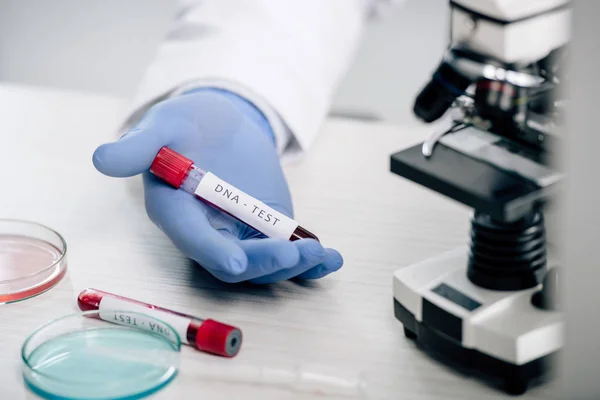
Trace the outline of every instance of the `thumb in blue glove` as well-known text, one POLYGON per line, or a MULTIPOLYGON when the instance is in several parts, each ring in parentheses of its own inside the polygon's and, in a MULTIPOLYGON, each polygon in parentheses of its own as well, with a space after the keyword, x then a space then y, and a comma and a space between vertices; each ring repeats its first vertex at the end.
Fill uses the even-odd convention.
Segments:
POLYGON ((318 279, 340 268, 343 262, 340 254, 332 249, 325 249, 318 241, 307 239, 291 242, 286 240, 259 238, 255 230, 211 206, 199 201, 187 193, 170 187, 148 172, 150 166, 161 147, 167 146, 193 160, 201 168, 214 173, 221 178, 291 218, 293 211, 289 190, 276 152, 272 130, 264 117, 252 104, 232 93, 215 89, 202 89, 160 103, 149 110, 138 125, 116 142, 103 145, 96 150, 93 157, 94 164, 99 171, 109 176, 126 177, 143 173, 146 209, 150 218, 172 241, 176 247, 219 279, 228 282, 250 281, 256 283, 268 283, 296 277, 302 279, 318 279))

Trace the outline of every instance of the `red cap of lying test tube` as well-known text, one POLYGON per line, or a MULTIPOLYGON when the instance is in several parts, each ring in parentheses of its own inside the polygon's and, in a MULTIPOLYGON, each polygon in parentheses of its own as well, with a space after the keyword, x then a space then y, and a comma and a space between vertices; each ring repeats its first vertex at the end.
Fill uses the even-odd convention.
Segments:
POLYGON ((155 175, 178 189, 187 176, 187 172, 194 162, 167 147, 162 147, 156 156, 149 170, 155 175))
POLYGON ((236 355, 241 347, 242 337, 242 333, 238 328, 209 319, 203 321, 197 331, 195 343, 198 349, 207 352, 227 357, 232 357, 236 355))

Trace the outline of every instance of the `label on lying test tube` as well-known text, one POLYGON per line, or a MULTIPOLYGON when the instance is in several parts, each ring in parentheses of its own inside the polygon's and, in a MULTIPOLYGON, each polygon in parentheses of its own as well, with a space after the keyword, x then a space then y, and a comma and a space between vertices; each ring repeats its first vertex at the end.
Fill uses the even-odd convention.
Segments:
POLYGON ((289 239, 298 226, 297 222, 231 185, 209 172, 202 179, 194 193, 227 212, 238 218, 267 236, 273 238, 289 239))
POLYGON ((187 330, 192 320, 184 317, 163 312, 146 307, 142 305, 133 303, 117 298, 109 296, 104 296, 100 302, 99 307, 99 317, 106 321, 121 325, 126 325, 153 332, 169 339, 175 341, 172 332, 162 321, 169 325, 177 332, 180 337, 181 342, 189 344, 187 337, 187 330), (141 314, 131 314, 127 312, 139 313, 141 314), (145 317, 147 315, 153 318, 145 317))

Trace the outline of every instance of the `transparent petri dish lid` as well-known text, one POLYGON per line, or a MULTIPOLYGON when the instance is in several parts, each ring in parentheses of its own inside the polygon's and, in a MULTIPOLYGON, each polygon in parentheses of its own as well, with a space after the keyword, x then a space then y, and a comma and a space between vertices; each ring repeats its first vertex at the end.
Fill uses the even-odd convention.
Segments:
POLYGON ((67 247, 64 238, 54 230, 37 223, 19 220, 0 219, 0 304, 13 302, 26 299, 37 295, 55 286, 65 276, 67 265, 67 247))
POLYGON ((35 331, 27 338, 22 347, 23 375, 25 383, 32 392, 45 399, 96 400, 138 399, 151 395, 164 387, 174 379, 179 369, 181 341, 177 333, 169 324, 148 315, 129 311, 95 310, 67 316, 53 321, 35 331), (116 323, 106 322, 114 318, 116 323))

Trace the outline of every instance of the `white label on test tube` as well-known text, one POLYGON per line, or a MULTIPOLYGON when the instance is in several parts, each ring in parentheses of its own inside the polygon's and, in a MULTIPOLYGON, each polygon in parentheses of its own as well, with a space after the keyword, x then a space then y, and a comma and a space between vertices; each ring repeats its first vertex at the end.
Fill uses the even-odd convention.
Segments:
POLYGON ((289 239, 299 225, 292 219, 273 209, 262 202, 241 191, 209 172, 202 179, 195 191, 196 194, 225 211, 235 216, 247 224, 253 227, 267 236, 273 238, 289 239))
POLYGON ((121 325, 127 325, 154 332, 173 340, 171 330, 159 322, 160 320, 168 324, 179 334, 181 342, 190 344, 187 339, 187 331, 191 320, 184 317, 163 312, 117 298, 109 296, 104 296, 100 302, 99 307, 99 314, 100 318, 106 321, 121 325), (138 313, 148 315, 159 320, 157 321, 151 318, 136 314, 127 314, 127 311, 134 313, 138 313))

